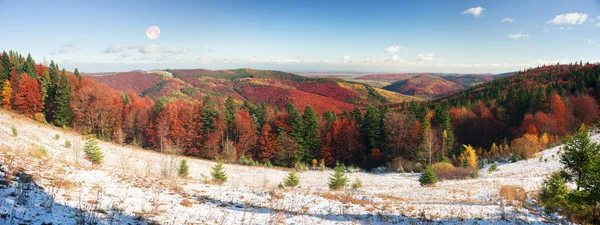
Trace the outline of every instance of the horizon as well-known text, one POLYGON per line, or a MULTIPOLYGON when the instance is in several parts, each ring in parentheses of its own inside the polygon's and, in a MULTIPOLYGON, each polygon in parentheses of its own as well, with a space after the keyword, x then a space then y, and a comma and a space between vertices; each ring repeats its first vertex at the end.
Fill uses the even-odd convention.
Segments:
POLYGON ((600 31, 600 2, 593 0, 571 2, 558 0, 542 1, 537 0, 492 2, 482 1, 438 2, 433 1, 364 3, 356 1, 344 2, 320 2, 314 1, 292 2, 264 1, 251 3, 242 1, 199 2, 183 1, 167 5, 160 1, 150 1, 142 3, 103 1, 71 2, 63 0, 54 2, 34 1, 29 4, 0 1, 0 22, 5 29, 0 36, 0 49, 29 53, 39 62, 52 60, 69 70, 76 68, 87 73, 148 70, 160 68, 183 69, 201 68, 215 70, 242 68, 277 70, 298 73, 420 73, 495 74, 518 71, 537 66, 581 61, 595 63, 600 61, 596 53, 600 31), (153 25, 160 28, 160 37, 147 37, 145 30, 153 25), (19 26, 11 26, 11 18, 21 18, 19 26))

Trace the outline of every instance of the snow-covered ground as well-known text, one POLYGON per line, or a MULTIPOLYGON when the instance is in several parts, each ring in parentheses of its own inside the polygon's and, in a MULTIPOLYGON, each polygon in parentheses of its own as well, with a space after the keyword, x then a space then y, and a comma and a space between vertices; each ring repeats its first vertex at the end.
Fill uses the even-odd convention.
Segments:
MULTIPOLYGON (((99 142, 105 157, 102 167, 94 167, 83 158, 81 135, 42 124, 0 109, 0 224, 73 224, 84 221, 97 221, 101 224, 344 224, 420 224, 425 223, 440 224, 511 224, 520 223, 543 224, 557 222, 550 220, 529 198, 526 204, 508 204, 499 197, 500 186, 511 185, 521 187, 531 195, 537 191, 544 178, 561 167, 558 161, 558 147, 545 150, 536 157, 525 161, 498 165, 498 171, 490 172, 485 168, 480 171, 478 179, 443 181, 437 183, 435 187, 420 187, 418 180, 419 174, 401 173, 374 174, 370 173, 353 173, 347 174, 351 181, 357 178, 362 179, 363 187, 359 190, 329 191, 327 185, 331 171, 308 171, 299 173, 301 183, 299 188, 289 189, 276 188, 289 171, 277 168, 250 167, 239 165, 224 165, 229 181, 222 185, 210 185, 210 171, 215 162, 187 157, 191 179, 166 178, 160 174, 170 162, 175 168, 183 157, 166 156, 150 151, 121 146, 106 142, 99 142), (68 148, 64 145, 67 139, 74 145, 68 148), (40 147, 47 151, 47 157, 39 152, 40 147), (17 128, 18 136, 13 136, 12 127, 17 128)), ((594 135, 593 140, 600 141, 600 135, 594 135)))

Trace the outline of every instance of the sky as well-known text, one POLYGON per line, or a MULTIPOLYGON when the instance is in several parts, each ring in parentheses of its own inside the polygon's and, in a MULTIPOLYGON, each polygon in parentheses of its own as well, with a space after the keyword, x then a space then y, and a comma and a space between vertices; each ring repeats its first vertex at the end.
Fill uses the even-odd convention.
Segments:
POLYGON ((212 1, 174 1, 68 0, 0 0, 0 50, 15 50, 24 54, 29 53, 39 62, 53 60, 69 70, 76 68, 84 72, 109 72, 174 68, 232 69, 239 68, 271 69, 295 72, 347 72, 370 73, 419 72, 479 73, 502 73, 547 64, 578 62, 600 62, 600 0, 497 0, 433 1, 429 0, 409 1, 352 1, 275 0, 271 1, 224 0, 212 1), (146 36, 146 28, 157 25, 161 31, 160 37, 153 41, 146 36))

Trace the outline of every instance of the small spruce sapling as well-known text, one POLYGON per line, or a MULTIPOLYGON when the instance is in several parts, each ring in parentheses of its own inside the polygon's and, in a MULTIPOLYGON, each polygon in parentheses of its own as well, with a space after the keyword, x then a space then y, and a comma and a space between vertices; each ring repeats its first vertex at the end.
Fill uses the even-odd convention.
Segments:
POLYGON ((180 162, 179 172, 178 170, 178 175, 183 178, 188 178, 189 168, 187 164, 187 159, 186 161, 185 159, 180 162))
POLYGON ((91 137, 88 137, 84 146, 84 151, 86 155, 86 159, 90 161, 94 165, 102 164, 103 160, 104 157, 98 144, 95 138, 91 137))
POLYGON ((334 174, 330 177, 329 188, 332 190, 337 190, 342 188, 347 184, 348 180, 344 173, 344 168, 341 164, 337 163, 336 167, 334 169, 334 174))
POLYGON ((429 186, 434 184, 437 183, 437 178, 432 168, 430 167, 429 167, 425 169, 425 170, 422 174, 419 179, 421 186, 429 186))
POLYGON ((224 170, 223 165, 220 161, 218 164, 213 167, 212 168, 211 176, 213 181, 218 184, 222 184, 226 182, 227 180, 227 176, 225 171, 224 170))
POLYGON ((287 187, 294 187, 298 186, 300 182, 299 178, 294 170, 292 170, 284 180, 284 185, 287 187))

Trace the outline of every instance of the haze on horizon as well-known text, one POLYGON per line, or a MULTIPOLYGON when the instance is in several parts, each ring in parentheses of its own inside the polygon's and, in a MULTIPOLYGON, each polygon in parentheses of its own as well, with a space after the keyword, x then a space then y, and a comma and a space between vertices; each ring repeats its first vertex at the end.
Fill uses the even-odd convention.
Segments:
POLYGON ((500 73, 546 64, 600 61, 600 0, 565 1, 561 0, 455 1, 384 1, 373 3, 362 1, 178 1, 70 1, 63 0, 51 1, 34 0, 26 3, 19 1, 0 1, 0 49, 31 53, 39 62, 51 59, 70 70, 77 68, 85 72, 124 71, 175 68, 198 68, 217 69, 240 68, 271 69, 289 71, 405 72, 500 73), (145 29, 154 25, 161 28, 160 38, 153 40, 147 39, 145 29))

